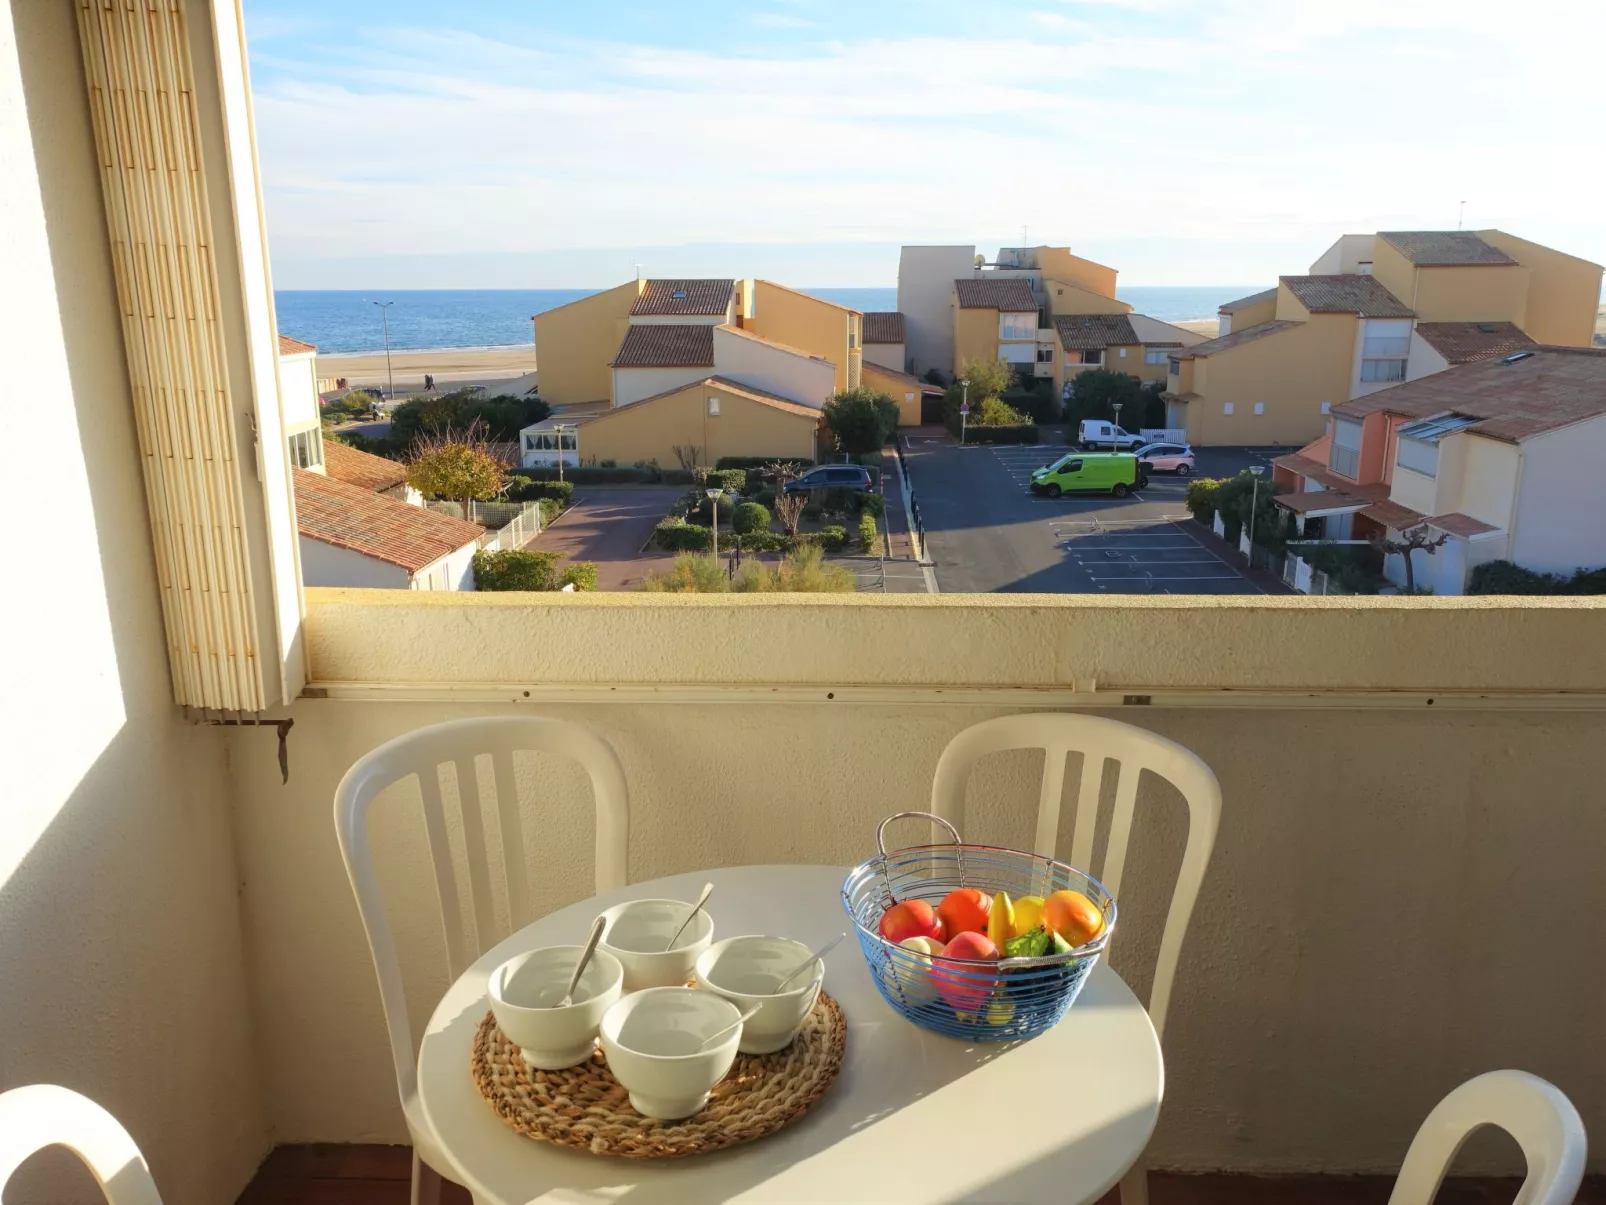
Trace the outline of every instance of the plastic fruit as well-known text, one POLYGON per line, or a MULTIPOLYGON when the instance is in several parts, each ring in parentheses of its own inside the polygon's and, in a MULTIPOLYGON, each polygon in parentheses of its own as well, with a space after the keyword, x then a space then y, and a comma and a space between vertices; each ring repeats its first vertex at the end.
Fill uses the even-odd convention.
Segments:
POLYGON ((898 943, 900 947, 923 955, 934 956, 941 956, 945 951, 945 944, 936 938, 927 936, 916 936, 903 939, 898 943))
POLYGON ((986 933, 994 945, 1002 949, 1005 943, 1016 934, 1013 904, 1007 892, 1001 891, 994 896, 986 933))
POLYGON ((1028 932, 1042 924, 1042 913, 1045 901, 1041 896, 1023 896, 1014 900, 1014 930, 1016 935, 1028 932))
POLYGON ((994 981, 981 967, 955 967, 950 960, 958 959, 976 962, 996 962, 1000 956, 998 948, 983 934, 967 931, 958 935, 947 945, 944 957, 934 961, 930 975, 932 982, 947 1003, 958 1011, 975 1012, 992 996, 994 981))
POLYGON ((986 934, 993 901, 991 897, 978 889, 961 887, 951 891, 937 908, 937 914, 946 928, 945 940, 951 942, 964 933, 986 934))
POLYGON ((884 913, 879 926, 881 937, 897 944, 910 937, 934 937, 941 940, 942 928, 934 910, 926 901, 916 899, 895 904, 884 913))
POLYGON ((1102 912, 1087 896, 1075 891, 1064 890, 1053 893, 1046 899, 1043 909, 1043 920, 1047 927, 1062 936, 1074 947, 1083 946, 1095 939, 1104 931, 1104 920, 1102 912))
POLYGON ((1005 957, 1011 958, 1022 957, 1041 957, 1049 953, 1052 947, 1052 936, 1046 928, 1039 926, 1009 940, 1003 947, 1005 957))

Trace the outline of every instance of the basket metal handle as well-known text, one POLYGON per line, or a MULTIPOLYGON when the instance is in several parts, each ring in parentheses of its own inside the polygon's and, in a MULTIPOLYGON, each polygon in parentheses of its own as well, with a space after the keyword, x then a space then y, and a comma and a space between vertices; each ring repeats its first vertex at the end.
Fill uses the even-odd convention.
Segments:
POLYGON ((884 840, 885 828, 896 820, 907 818, 924 818, 935 822, 947 830, 953 839, 953 843, 957 845, 962 843, 957 829, 945 819, 933 813, 921 811, 904 811, 887 816, 879 825, 877 831, 877 842, 879 852, 884 859, 888 853, 884 840))

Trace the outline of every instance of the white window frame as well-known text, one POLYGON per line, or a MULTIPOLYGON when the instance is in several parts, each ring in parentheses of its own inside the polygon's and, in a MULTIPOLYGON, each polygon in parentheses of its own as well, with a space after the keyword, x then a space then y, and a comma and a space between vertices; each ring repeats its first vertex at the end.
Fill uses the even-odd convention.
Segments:
POLYGON ((1170 357, 1166 349, 1145 349, 1145 364, 1153 366, 1165 365, 1169 363, 1170 357))
POLYGON ((1025 312, 1001 311, 999 315, 999 337, 1001 341, 1011 341, 1036 340, 1038 329, 1036 312, 1025 312))
POLYGON ((718 396, 710 395, 707 398, 707 414, 711 417, 719 417, 721 413, 721 400, 718 396))
POLYGON ((1234 413, 1234 402, 1224 402, 1222 412, 1224 416, 1232 416, 1234 413))
POLYGON ((1258 401, 1253 404, 1253 414, 1257 416, 1265 415, 1265 403, 1261 401, 1258 401))

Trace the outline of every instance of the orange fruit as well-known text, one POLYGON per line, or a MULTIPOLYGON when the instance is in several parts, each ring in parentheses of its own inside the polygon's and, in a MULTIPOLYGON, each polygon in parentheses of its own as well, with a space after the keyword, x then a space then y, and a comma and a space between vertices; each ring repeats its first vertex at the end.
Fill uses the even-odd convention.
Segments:
POLYGON ((979 889, 962 887, 951 891, 937 908, 937 914, 943 923, 947 941, 951 941, 965 931, 986 935, 993 901, 992 897, 979 889))
POLYGON ((1042 921, 1050 929, 1058 933, 1076 948, 1092 941, 1104 931, 1104 918, 1099 908, 1084 894, 1069 890, 1061 890, 1050 895, 1043 904, 1042 921))

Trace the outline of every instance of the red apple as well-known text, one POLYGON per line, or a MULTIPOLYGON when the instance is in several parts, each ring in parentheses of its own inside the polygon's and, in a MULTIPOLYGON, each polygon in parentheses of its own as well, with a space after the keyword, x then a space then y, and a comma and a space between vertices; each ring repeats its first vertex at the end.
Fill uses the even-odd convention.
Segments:
POLYGON ((929 937, 943 940, 943 932, 941 923, 930 904, 922 900, 914 899, 895 904, 884 913, 879 926, 881 936, 890 942, 899 943, 910 937, 929 937))
POLYGON ((957 1011, 974 1012, 981 1008, 992 993, 995 982, 993 976, 980 966, 956 966, 952 960, 963 960, 967 962, 997 962, 1001 956, 998 947, 984 934, 967 931, 957 935, 947 944, 943 956, 934 959, 931 979, 944 999, 957 1011))

